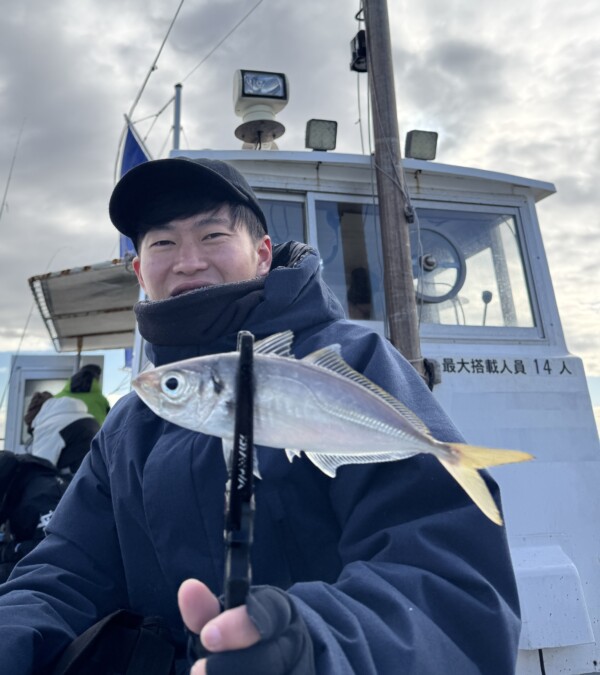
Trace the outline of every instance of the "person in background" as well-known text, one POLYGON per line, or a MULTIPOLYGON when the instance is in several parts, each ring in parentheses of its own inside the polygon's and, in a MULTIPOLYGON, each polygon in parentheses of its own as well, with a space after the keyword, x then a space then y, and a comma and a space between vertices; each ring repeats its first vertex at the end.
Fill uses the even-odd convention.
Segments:
POLYGON ((347 294, 349 319, 368 320, 372 318, 372 298, 371 285, 367 269, 363 267, 359 267, 352 270, 350 277, 350 282, 347 294))
POLYGON ((99 422, 88 412, 84 402, 73 398, 55 399, 50 392, 35 392, 23 419, 31 438, 26 448, 26 453, 17 455, 7 450, 0 453, 0 523, 3 535, 0 545, 0 583, 5 581, 16 564, 44 538, 46 528, 55 509, 71 479, 89 450, 92 439, 100 428, 99 422))
POLYGON ((62 391, 56 394, 56 398, 69 397, 83 401, 86 405, 88 410, 96 419, 100 425, 102 425, 110 408, 109 402, 103 395, 100 386, 100 377, 102 373, 102 369, 97 364, 89 364, 80 368, 67 382, 62 391))
POLYGON ((27 451, 33 456, 47 460, 63 474, 69 476, 74 475, 90 448, 91 442, 101 426, 97 419, 89 411, 85 402, 77 398, 54 396, 49 396, 35 415, 31 418, 32 406, 35 412, 35 394, 24 419, 28 425, 28 431, 33 436, 27 451))

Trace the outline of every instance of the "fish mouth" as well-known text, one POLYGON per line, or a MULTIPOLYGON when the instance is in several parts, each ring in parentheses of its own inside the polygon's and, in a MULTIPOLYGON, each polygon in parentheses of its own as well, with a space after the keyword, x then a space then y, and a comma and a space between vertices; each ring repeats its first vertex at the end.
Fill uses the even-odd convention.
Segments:
POLYGON ((145 372, 138 375, 131 383, 132 387, 144 402, 148 403, 153 400, 156 396, 155 392, 157 384, 157 379, 154 372, 145 372))

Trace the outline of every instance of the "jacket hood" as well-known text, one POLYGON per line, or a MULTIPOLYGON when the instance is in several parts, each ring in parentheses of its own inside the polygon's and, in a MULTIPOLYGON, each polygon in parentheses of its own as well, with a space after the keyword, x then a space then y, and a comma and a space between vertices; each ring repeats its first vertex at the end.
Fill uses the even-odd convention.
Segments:
POLYGON ((343 308, 321 278, 319 253, 312 248, 297 241, 274 246, 271 270, 266 277, 238 283, 199 289, 186 294, 165 300, 139 302, 135 308, 140 333, 147 342, 146 352, 153 365, 160 365, 185 358, 220 352, 231 351, 236 348, 238 330, 249 330, 259 339, 288 328, 298 334, 312 330, 316 326, 344 318, 343 308))

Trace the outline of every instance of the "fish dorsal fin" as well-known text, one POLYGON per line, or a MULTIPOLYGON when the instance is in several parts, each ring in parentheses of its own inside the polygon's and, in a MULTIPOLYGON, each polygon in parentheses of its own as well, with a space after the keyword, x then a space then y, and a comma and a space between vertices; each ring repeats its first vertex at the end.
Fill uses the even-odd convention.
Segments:
POLYGON ((266 354, 275 355, 283 357, 292 357, 291 348, 293 341, 294 335, 292 331, 288 330, 283 332, 277 333, 256 342, 254 346, 254 353, 259 354, 266 354))
POLYGON ((360 385, 383 400, 406 418, 414 427, 427 436, 432 435, 423 421, 411 410, 397 399, 366 377, 349 366, 341 356, 341 348, 339 344, 332 344, 306 356, 302 361, 327 369, 360 385))

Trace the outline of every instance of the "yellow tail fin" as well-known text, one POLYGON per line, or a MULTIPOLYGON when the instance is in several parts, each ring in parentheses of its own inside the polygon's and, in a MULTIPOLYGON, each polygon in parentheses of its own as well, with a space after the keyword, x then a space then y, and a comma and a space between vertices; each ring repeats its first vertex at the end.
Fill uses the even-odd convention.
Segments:
POLYGON ((449 443, 448 446, 459 455, 459 461, 452 462, 443 458, 438 457, 443 465, 485 515, 498 525, 502 525, 502 519, 492 496, 485 482, 476 469, 511 463, 532 460, 533 456, 525 452, 510 450, 499 450, 482 447, 456 443, 449 443))
POLYGON ((512 450, 497 449, 458 443, 448 443, 449 447, 454 451, 459 453, 461 457, 460 463, 476 469, 531 460, 534 459, 533 455, 522 451, 512 450))

